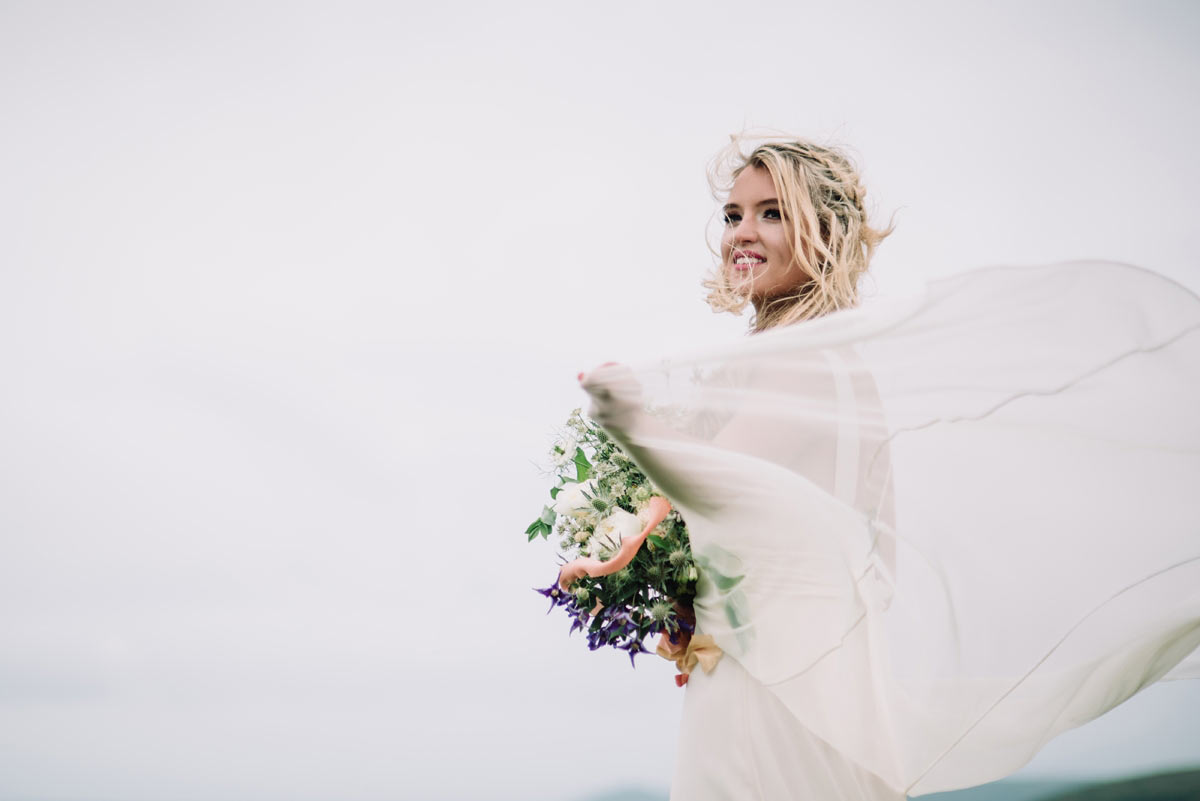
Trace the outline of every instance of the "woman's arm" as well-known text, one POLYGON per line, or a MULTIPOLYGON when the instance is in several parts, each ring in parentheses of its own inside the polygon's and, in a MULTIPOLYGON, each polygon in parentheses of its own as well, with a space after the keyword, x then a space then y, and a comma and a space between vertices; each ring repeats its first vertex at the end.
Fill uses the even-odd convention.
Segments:
POLYGON ((717 449, 711 443, 694 438, 667 425, 643 409, 642 387, 628 367, 610 362, 578 376, 581 386, 592 397, 588 415, 608 433, 672 502, 707 514, 720 506, 722 494, 719 477, 727 468, 719 464, 717 449))

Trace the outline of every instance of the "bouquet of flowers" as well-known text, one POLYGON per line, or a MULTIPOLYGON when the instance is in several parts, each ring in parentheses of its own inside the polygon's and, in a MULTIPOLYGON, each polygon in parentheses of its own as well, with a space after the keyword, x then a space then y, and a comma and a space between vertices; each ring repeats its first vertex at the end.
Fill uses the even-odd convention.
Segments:
POLYGON ((684 522, 648 478, 602 429, 584 417, 578 408, 572 412, 560 437, 551 450, 556 484, 550 491, 552 501, 525 531, 530 540, 558 535, 563 565, 553 586, 537 591, 551 600, 550 610, 563 606, 572 619, 571 632, 585 630, 590 650, 608 646, 628 652, 632 664, 635 656, 647 650, 642 642, 653 633, 662 635, 658 653, 674 660, 686 646, 694 626, 691 605, 699 573, 693 558, 684 522))

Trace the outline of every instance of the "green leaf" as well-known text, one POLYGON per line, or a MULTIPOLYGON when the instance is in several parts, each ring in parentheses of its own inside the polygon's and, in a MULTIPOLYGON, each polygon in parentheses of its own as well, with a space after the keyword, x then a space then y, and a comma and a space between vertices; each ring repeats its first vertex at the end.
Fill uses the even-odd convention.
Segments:
POLYGON ((540 517, 529 525, 525 531, 525 533, 529 534, 533 534, 540 530, 542 525, 542 521, 540 517))
POLYGON ((586 481, 591 471, 592 466, 585 453, 581 447, 577 447, 573 461, 576 467, 577 477, 577 481, 581 483, 586 481))
POLYGON ((545 524, 548 527, 552 526, 556 519, 557 514, 553 508, 549 506, 545 506, 538 522, 545 524))
POLYGON ((657 547, 660 548, 666 548, 667 544, 664 538, 655 534, 649 534, 646 539, 657 547))
POLYGON ((556 499, 558 495, 562 490, 562 487, 555 487, 550 490, 550 495, 552 499, 556 499))
POLYGON ((737 586, 744 578, 744 575, 735 576, 735 577, 726 576, 714 571, 710 571, 713 580, 719 590, 723 592, 726 592, 737 586))

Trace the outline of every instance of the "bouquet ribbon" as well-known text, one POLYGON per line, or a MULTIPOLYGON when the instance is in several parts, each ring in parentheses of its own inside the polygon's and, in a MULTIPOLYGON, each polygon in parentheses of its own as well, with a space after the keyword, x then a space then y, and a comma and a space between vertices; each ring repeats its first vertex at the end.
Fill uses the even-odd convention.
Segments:
POLYGON ((664 637, 660 641, 656 650, 657 654, 668 660, 673 660, 681 674, 676 677, 677 687, 687 683, 690 673, 698 664, 706 673, 710 673, 723 656, 723 652, 710 635, 699 634, 691 637, 686 648, 681 655, 677 644, 672 644, 664 637))

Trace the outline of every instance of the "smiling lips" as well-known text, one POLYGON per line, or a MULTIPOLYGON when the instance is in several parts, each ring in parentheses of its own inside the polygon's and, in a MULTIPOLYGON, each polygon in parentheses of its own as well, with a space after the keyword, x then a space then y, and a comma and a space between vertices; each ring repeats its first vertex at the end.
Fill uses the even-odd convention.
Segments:
POLYGON ((765 263, 766 259, 761 255, 752 251, 735 251, 735 256, 733 264, 734 269, 740 271, 748 271, 755 265, 765 263))

